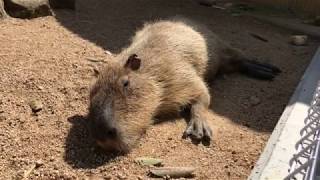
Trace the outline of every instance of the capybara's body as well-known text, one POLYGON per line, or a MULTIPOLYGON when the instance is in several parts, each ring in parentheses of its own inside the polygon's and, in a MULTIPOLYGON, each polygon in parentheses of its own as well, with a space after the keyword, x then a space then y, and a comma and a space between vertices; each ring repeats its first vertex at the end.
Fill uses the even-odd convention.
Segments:
POLYGON ((178 111, 183 107, 190 106, 190 120, 184 134, 200 140, 205 139, 211 139, 212 134, 211 129, 207 123, 209 119, 208 107, 210 103, 210 95, 206 83, 212 80, 218 72, 227 71, 233 71, 239 69, 241 62, 245 59, 242 53, 228 46, 213 33, 204 27, 194 24, 189 21, 172 20, 168 21, 161 21, 145 24, 141 30, 137 31, 130 45, 122 50, 119 54, 115 55, 114 59, 108 62, 105 68, 100 74, 96 83, 93 87, 90 96, 89 120, 93 136, 101 146, 107 150, 126 152, 133 147, 149 125, 153 122, 153 117, 160 114, 162 115, 174 113, 178 111))

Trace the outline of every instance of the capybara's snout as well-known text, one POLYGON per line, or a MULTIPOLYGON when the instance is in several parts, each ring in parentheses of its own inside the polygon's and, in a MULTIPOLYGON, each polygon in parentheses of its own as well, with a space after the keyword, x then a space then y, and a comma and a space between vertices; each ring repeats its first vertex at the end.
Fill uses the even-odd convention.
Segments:
POLYGON ((96 119, 95 117, 91 117, 93 118, 89 119, 89 124, 88 124, 92 138, 94 139, 98 146, 108 153, 127 153, 128 151, 128 146, 122 141, 120 130, 114 125, 105 119, 96 119))
POLYGON ((124 142, 119 139, 106 139, 104 140, 96 140, 97 145, 101 148, 107 153, 114 153, 121 154, 125 154, 129 152, 129 148, 128 147, 124 142))

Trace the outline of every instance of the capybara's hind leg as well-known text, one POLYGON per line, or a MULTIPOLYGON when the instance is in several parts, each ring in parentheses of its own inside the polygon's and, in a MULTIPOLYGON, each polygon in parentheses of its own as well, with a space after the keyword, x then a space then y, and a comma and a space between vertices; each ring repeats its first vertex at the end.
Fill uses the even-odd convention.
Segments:
MULTIPOLYGON (((212 131, 208 123, 209 111, 208 106, 209 108, 210 100, 210 96, 207 88, 203 83, 200 84, 203 86, 201 94, 195 99, 193 101, 191 105, 190 114, 190 120, 184 133, 184 137, 191 137, 192 139, 199 140, 203 140, 210 141, 212 137, 212 131)), ((196 83, 199 84, 199 82, 196 83)), ((195 92, 198 93, 200 92, 195 92)))

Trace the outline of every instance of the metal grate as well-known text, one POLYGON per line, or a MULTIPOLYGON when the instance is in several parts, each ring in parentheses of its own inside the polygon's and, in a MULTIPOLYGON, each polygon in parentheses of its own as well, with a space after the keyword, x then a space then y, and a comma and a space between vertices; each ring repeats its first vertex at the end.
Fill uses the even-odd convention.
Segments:
POLYGON ((320 174, 319 160, 320 156, 320 82, 319 82, 314 94, 312 102, 310 107, 308 111, 308 114, 304 121, 305 125, 300 131, 301 139, 296 143, 295 147, 298 151, 293 156, 289 163, 290 167, 289 171, 289 175, 284 180, 298 179, 311 180, 316 179, 320 174))

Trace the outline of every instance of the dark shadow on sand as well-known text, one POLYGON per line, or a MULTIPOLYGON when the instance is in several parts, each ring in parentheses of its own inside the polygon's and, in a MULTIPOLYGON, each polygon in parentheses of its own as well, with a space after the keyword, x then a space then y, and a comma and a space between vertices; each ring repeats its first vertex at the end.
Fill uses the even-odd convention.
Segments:
POLYGON ((70 130, 66 139, 66 146, 65 150, 64 159, 68 164, 77 169, 80 168, 89 169, 93 169, 105 164, 106 163, 116 157, 115 155, 111 154, 105 154, 102 150, 97 147, 91 138, 88 130, 86 126, 86 117, 79 115, 75 115, 67 119, 72 125, 70 130))

